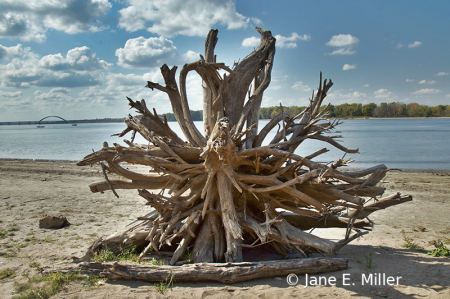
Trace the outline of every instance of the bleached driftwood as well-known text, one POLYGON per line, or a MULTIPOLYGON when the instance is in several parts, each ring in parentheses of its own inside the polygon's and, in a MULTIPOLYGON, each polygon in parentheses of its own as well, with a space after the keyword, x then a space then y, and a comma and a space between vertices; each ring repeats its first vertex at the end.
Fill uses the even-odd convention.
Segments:
MULTIPOLYGON (((258 116, 264 92, 270 83, 275 51, 275 40, 270 31, 257 28, 261 36, 260 45, 250 54, 231 68, 216 62, 214 51, 217 41, 217 30, 211 30, 205 42, 205 56, 181 68, 178 83, 175 78, 177 67, 169 68, 166 64, 161 67, 164 85, 148 82, 147 87, 166 93, 186 141, 179 137, 156 112, 149 109, 144 100, 136 101, 128 98, 130 106, 139 112, 141 116, 130 116, 125 120, 127 127, 119 136, 132 132, 131 141, 125 141, 129 146, 107 145, 78 162, 80 166, 100 163, 105 174, 105 180, 90 185, 92 192, 123 189, 135 189, 156 211, 150 216, 141 218, 135 226, 106 239, 96 242, 83 260, 89 259, 89 255, 106 247, 115 251, 130 245, 138 245, 141 257, 151 250, 158 252, 162 250, 173 252, 170 264, 175 266, 188 250, 192 253, 191 259, 197 263, 227 262, 232 263, 243 262, 242 248, 261 246, 266 247, 286 257, 295 249, 303 257, 311 252, 332 253, 362 234, 361 229, 370 229, 373 224, 367 216, 376 210, 411 200, 410 196, 402 197, 398 195, 377 201, 386 189, 377 185, 385 176, 388 170, 383 164, 362 171, 352 172, 341 171, 351 160, 340 160, 332 164, 314 162, 317 157, 329 150, 325 148, 317 152, 300 155, 294 150, 307 139, 320 140, 346 153, 357 153, 358 149, 347 148, 335 140, 337 136, 332 133, 340 121, 327 119, 327 106, 322 105, 333 83, 320 75, 319 88, 312 95, 308 106, 300 114, 291 116, 282 111, 263 128, 258 130, 258 116), (203 80, 203 105, 204 133, 198 130, 191 118, 186 90, 186 76, 194 70, 203 80), (303 231, 315 227, 346 227, 345 237, 339 242, 330 241, 303 231), (150 174, 127 170, 120 163, 129 163, 147 166, 150 174), (135 133, 142 135, 151 145, 134 144, 135 133), (278 130, 273 139, 265 146, 264 139, 278 125, 278 130), (110 174, 116 174, 121 179, 113 178, 110 174)), ((107 265, 104 271, 112 271, 113 265, 107 265)))
MULTIPOLYGON (((256 262, 224 263, 212 263, 190 264, 179 266, 163 266, 132 264, 126 264, 115 262, 102 263, 96 262, 83 262, 77 268, 71 269, 66 269, 63 271, 80 271, 87 274, 93 274, 102 277, 114 280, 139 280, 151 282, 159 282, 163 281, 184 282, 188 281, 193 282, 199 281, 208 282, 234 283, 275 276, 286 276, 290 274, 302 275, 303 274, 314 274, 344 270, 348 268, 348 260, 343 258, 303 258, 297 259, 256 262)), ((49 272, 57 271, 61 272, 61 270, 50 270, 49 272)))

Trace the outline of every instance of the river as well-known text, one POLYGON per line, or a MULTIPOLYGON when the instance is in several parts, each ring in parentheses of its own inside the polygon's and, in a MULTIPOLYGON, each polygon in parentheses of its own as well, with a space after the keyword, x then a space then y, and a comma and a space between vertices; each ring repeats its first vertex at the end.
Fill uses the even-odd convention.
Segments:
MULTIPOLYGON (((349 165, 353 168, 365 168, 379 164, 386 164, 389 168, 450 170, 450 118, 432 118, 430 119, 349 119, 337 127, 340 132, 342 144, 348 148, 359 147, 360 154, 349 154, 345 157, 356 160, 349 165)), ((0 126, 0 158, 67 160, 77 161, 94 150, 101 149, 103 142, 124 144, 121 138, 109 136, 121 132, 126 126, 122 123, 91 123, 74 126, 63 124, 45 125, 45 128, 38 128, 34 125, 26 125, 0 126)), ((327 162, 335 161, 344 155, 341 151, 326 143, 313 140, 307 140, 295 152, 300 155, 306 156, 324 147, 328 148, 330 152, 319 156, 314 161, 327 162)), ((177 123, 169 123, 179 135, 183 136, 177 123)), ((141 143, 147 143, 140 135, 135 141, 141 143)), ((268 120, 261 120, 259 126, 260 130, 268 120)), ((202 122, 196 122, 197 127, 202 131, 202 122)), ((275 131, 265 139, 270 141, 275 131)), ((130 134, 124 137, 130 140, 130 134)))

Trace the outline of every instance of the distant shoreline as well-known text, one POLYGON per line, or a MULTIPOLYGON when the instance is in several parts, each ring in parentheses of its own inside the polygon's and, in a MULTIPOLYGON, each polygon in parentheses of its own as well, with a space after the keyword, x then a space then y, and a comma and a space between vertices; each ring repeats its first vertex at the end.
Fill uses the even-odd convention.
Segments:
POLYGON ((344 118, 335 118, 338 119, 346 120, 351 119, 375 119, 379 120, 390 119, 446 119, 450 118, 450 117, 444 116, 446 117, 362 117, 344 118))
MULTIPOLYGON (((67 120, 66 122, 62 121, 45 121, 41 122, 37 121, 18 121, 4 122, 0 122, 0 126, 17 125, 35 125, 58 124, 71 124, 94 123, 120 123, 124 122, 124 118, 119 118, 117 119, 96 119, 74 120, 67 120)), ((446 119, 450 118, 446 116, 444 117, 369 117, 335 118, 328 118, 331 119, 347 120, 354 119, 368 119, 372 120, 373 119, 379 120, 392 119, 446 119)), ((258 119, 261 120, 271 120, 269 119, 258 119)), ((175 121, 167 121, 170 122, 177 122, 175 121)))
POLYGON ((17 162, 34 162, 53 163, 75 163, 79 161, 77 160, 66 160, 48 159, 40 159, 22 158, 0 158, 0 161, 17 162))
POLYGON ((64 121, 60 120, 56 121, 18 121, 4 122, 0 122, 0 126, 17 125, 36 125, 57 124, 71 124, 92 123, 120 123, 124 122, 124 118, 105 118, 103 119, 95 119, 73 120, 68 120, 64 121))

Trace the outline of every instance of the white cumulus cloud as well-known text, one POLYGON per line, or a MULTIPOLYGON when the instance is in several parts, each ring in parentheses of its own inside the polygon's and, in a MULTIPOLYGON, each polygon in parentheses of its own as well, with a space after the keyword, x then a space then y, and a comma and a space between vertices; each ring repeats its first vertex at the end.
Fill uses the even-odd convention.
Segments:
POLYGON ((297 81, 297 83, 296 81, 292 87, 292 89, 293 89, 305 92, 311 91, 311 88, 307 85, 305 84, 301 81, 297 81))
POLYGON ((357 67, 356 65, 344 64, 343 68, 342 69, 342 70, 347 71, 347 70, 356 69, 357 67))
POLYGON ((416 41, 414 43, 410 43, 408 46, 408 48, 413 48, 421 46, 422 42, 416 41))
POLYGON ((119 11, 119 26, 130 32, 145 29, 152 33, 167 37, 171 37, 176 35, 199 36, 205 36, 210 29, 219 25, 225 26, 229 29, 233 29, 246 28, 250 21, 260 23, 257 19, 245 17, 237 12, 234 1, 230 0, 167 0, 163 1, 157 0, 129 0, 125 3, 129 5, 119 11))
POLYGON ((366 101, 367 95, 364 93, 356 91, 345 92, 342 90, 336 90, 338 91, 334 91, 327 95, 327 98, 329 102, 334 104, 353 103, 363 103, 366 101))
POLYGON ((18 54, 12 57, 8 63, 4 64, 0 64, 0 81, 2 87, 28 88, 33 86, 52 87, 67 87, 67 88, 96 85, 101 83, 101 79, 100 72, 108 68, 111 65, 100 59, 87 47, 70 49, 65 57, 61 53, 48 55, 41 58, 27 48, 17 52, 18 54))
POLYGON ((4 0, 0 2, 0 37, 19 38, 24 41, 31 41, 42 42, 45 38, 46 33, 48 29, 52 29, 64 32, 70 34, 74 34, 82 32, 93 32, 105 29, 101 22, 101 20, 109 11, 112 6, 108 0, 83 0, 63 1, 41 0, 4 0))
POLYGON ((410 83, 408 82, 413 82, 416 80, 412 79, 406 79, 406 82, 410 83))
POLYGON ((22 91, 9 92, 1 91, 0 89, 0 97, 11 98, 16 98, 22 96, 22 91))
POLYGON ((420 82, 419 80, 419 84, 434 84, 437 82, 435 80, 431 80, 429 81, 425 80, 421 80, 420 82))
POLYGON ((326 43, 327 46, 340 47, 351 47, 355 46, 359 43, 359 39, 349 34, 340 34, 332 37, 329 42, 326 43))
POLYGON ((80 107, 76 107, 76 101, 73 97, 68 94, 72 89, 67 88, 57 87, 52 89, 48 92, 41 92, 39 95, 35 96, 35 100, 33 104, 37 110, 44 111, 48 111, 50 108, 53 112, 54 109, 59 110, 73 110, 82 108, 80 107))
POLYGON ((424 89, 418 90, 414 92, 412 92, 412 94, 417 95, 431 94, 435 94, 442 93, 442 91, 437 89, 433 89, 428 88, 424 89))
POLYGON ((310 40, 310 36, 308 35, 304 35, 300 36, 295 32, 293 32, 290 37, 286 37, 279 35, 275 35, 275 37, 277 41, 276 43, 277 47, 282 48, 295 48, 298 46, 297 45, 296 41, 303 40, 301 41, 306 41, 310 40))
POLYGON ((328 54, 331 55, 352 55, 356 53, 356 50, 348 48, 340 48, 328 54))
POLYGON ((440 76, 446 76, 450 74, 447 72, 440 72, 435 75, 440 76))
POLYGON ((244 47, 257 47, 260 43, 260 38, 253 36, 252 37, 246 38, 243 40, 242 45, 244 47))
MULTIPOLYGON (((290 37, 286 37, 281 35, 275 35, 277 48, 294 48, 298 47, 296 42, 302 40, 302 41, 306 41, 310 40, 311 37, 308 35, 303 35, 301 36, 295 32, 293 32, 290 37)), ((253 37, 246 38, 243 40, 242 45, 244 47, 257 47, 260 43, 260 37, 251 36, 253 37)))
POLYGON ((69 91, 71 90, 68 88, 56 87, 58 88, 52 88, 49 92, 45 93, 41 93, 35 97, 36 99, 40 100, 44 100, 48 102, 64 101, 68 101, 72 100, 72 97, 68 96, 69 91))
MULTIPOLYGON (((103 86, 92 86, 82 91, 79 95, 78 101, 89 103, 95 98, 99 105, 119 105, 126 104, 126 97, 136 100, 145 99, 149 109, 156 108, 158 113, 164 113, 172 111, 170 102, 166 93, 146 88, 147 81, 158 83, 164 86, 164 81, 159 69, 152 72, 146 73, 142 75, 115 73, 109 73, 105 76, 105 80, 103 86)), ((190 109, 194 110, 198 110, 202 109, 202 99, 203 91, 201 78, 195 73, 190 73, 187 77, 187 94, 189 99, 190 109)))
POLYGON ((140 37, 128 40, 123 48, 117 49, 115 54, 118 58, 118 65, 127 68, 141 68, 158 67, 165 63, 170 64, 176 64, 195 61, 199 59, 199 55, 193 51, 188 51, 185 55, 180 55, 170 39, 163 37, 152 37, 147 39, 141 36, 140 37))
POLYGON ((97 58, 95 53, 93 53, 91 49, 85 46, 79 47, 69 50, 65 58, 60 53, 51 55, 44 56, 40 61, 40 65, 44 68, 55 70, 59 70, 70 69, 80 71, 85 71, 106 69, 112 65, 105 61, 97 58))
POLYGON ((187 50, 189 51, 182 55, 182 58, 183 62, 192 62, 198 60, 200 58, 199 53, 196 52, 191 50, 187 50))
POLYGON ((22 45, 20 44, 15 45, 17 46, 6 47, 2 45, 0 45, 0 60, 3 59, 11 59, 19 57, 21 57, 30 51, 30 48, 22 48, 22 45))
POLYGON ((394 97, 394 94, 386 89, 378 89, 378 90, 374 92, 374 98, 390 98, 394 97))
POLYGON ((127 41, 124 47, 116 50, 116 55, 118 58, 118 64, 121 66, 130 68, 135 67, 139 68, 150 67, 155 67, 161 64, 163 60, 168 60, 168 58, 173 57, 177 55, 177 51, 172 41, 164 37, 158 37, 160 38, 152 37, 147 39, 141 36, 137 38, 127 40, 127 41))
POLYGON ((340 34, 332 37, 326 44, 328 46, 334 47, 338 48, 328 55, 353 55, 357 51, 353 49, 359 44, 359 39, 349 34, 340 34))
POLYGON ((12 101, 11 100, 5 101, 1 101, 0 99, 0 109, 3 111, 7 111, 8 116, 10 114, 16 113, 19 115, 23 115, 24 110, 25 112, 30 107, 32 107, 32 103, 33 104, 29 98, 23 98, 19 99, 16 99, 12 101))
POLYGON ((152 91, 148 88, 145 88, 147 81, 157 82, 164 85, 164 83, 160 70, 155 70, 154 72, 146 73, 142 75, 115 73, 108 73, 105 75, 104 84, 90 87, 80 92, 79 100, 85 102, 89 101, 91 99, 95 98, 101 103, 108 103, 124 101, 128 95, 131 99, 148 99, 155 95, 158 91, 152 91))

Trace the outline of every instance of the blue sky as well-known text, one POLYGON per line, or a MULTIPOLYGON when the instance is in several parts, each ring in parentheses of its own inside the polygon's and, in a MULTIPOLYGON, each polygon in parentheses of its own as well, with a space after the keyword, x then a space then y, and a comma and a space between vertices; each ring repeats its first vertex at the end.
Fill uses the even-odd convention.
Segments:
MULTIPOLYGON (((49 115, 58 115, 68 119, 123 117, 128 114, 126 95, 135 100, 143 99, 160 113, 171 112, 170 103, 165 94, 144 87, 147 80, 162 83, 159 67, 164 63, 173 66, 195 61, 204 50, 204 40, 210 28, 219 29, 219 40, 216 48, 217 60, 231 66, 233 62, 243 58, 257 46, 259 38, 255 25, 271 31, 278 38, 272 82, 264 97, 263 106, 286 105, 306 106, 313 90, 317 88, 320 72, 335 83, 326 99, 334 104, 350 103, 413 102, 429 105, 450 104, 450 23, 448 19, 449 1, 288 1, 248 0, 237 1, 219 0, 79 0, 63 1, 41 0, 1 0, 0 5, 0 121, 37 120, 49 115)), ((193 74, 188 77, 188 95, 191 110, 202 110, 200 77, 193 74)))

